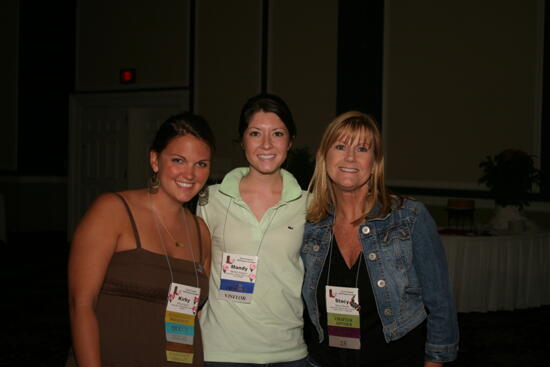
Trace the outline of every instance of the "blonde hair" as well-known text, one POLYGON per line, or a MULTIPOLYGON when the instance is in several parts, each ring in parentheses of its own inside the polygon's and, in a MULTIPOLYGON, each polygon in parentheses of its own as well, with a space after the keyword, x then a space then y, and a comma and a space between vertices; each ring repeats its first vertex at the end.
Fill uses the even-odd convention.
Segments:
POLYGON ((365 206, 363 214, 358 220, 368 217, 376 202, 382 205, 376 217, 384 216, 391 211, 391 198, 384 181, 384 160, 381 135, 374 119, 370 116, 358 111, 350 111, 342 114, 333 119, 326 129, 321 140, 320 146, 317 152, 315 169, 308 190, 310 194, 307 216, 307 220, 314 223, 325 219, 334 209, 336 205, 336 199, 333 184, 327 173, 326 162, 326 155, 335 142, 339 140, 352 140, 356 137, 362 137, 373 152, 374 157, 373 168, 369 182, 369 192, 366 198, 365 206))

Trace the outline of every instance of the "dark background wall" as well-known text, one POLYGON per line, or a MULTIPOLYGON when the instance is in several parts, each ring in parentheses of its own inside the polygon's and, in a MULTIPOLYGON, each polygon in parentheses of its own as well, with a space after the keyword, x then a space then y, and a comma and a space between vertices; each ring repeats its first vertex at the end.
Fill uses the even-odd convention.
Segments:
MULTIPOLYGON (((396 1, 335 1, 247 0, 232 2, 211 0, 191 1, 115 1, 67 0, 55 2, 9 0, 2 2, 2 38, 6 56, 0 65, 5 82, 0 88, 3 115, 1 130, 0 193, 4 196, 7 232, 65 231, 67 221, 68 133, 70 125, 69 96, 92 94, 111 96, 123 92, 154 92, 180 89, 189 91, 190 107, 210 120, 220 141, 214 176, 218 178, 234 165, 243 164, 240 151, 233 141, 238 112, 245 99, 263 89, 282 95, 292 108, 300 127, 296 147, 307 147, 313 154, 323 128, 336 113, 353 108, 372 113, 380 122, 385 137, 389 182, 397 191, 412 193, 431 204, 440 221, 445 219, 443 210, 447 197, 475 197, 479 207, 490 212, 493 204, 483 186, 477 185, 479 160, 504 148, 517 147, 537 156, 537 161, 548 174, 548 120, 543 96, 543 47, 545 0, 474 1, 446 4, 433 0, 425 0, 406 4, 396 1), (126 66, 136 68, 138 79, 134 85, 120 85, 118 71, 126 66)), ((541 223, 549 214, 548 193, 537 194, 530 210, 541 223)))

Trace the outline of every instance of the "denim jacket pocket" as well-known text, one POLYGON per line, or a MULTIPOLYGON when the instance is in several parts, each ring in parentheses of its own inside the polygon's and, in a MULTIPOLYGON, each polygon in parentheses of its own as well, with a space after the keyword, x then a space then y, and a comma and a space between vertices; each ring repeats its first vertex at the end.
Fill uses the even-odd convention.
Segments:
POLYGON ((411 232, 406 222, 405 222, 391 226, 379 233, 379 243, 381 243, 382 250, 388 254, 390 259, 394 259, 396 268, 400 269, 404 269, 411 266, 413 253, 412 248, 412 239, 411 232))

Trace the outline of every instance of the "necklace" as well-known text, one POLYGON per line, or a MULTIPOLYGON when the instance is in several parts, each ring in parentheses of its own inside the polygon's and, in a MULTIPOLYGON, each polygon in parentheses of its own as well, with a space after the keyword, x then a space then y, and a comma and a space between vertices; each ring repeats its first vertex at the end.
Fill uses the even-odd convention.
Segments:
MULTIPOLYGON (((149 203, 154 216, 155 227, 164 251, 165 258, 167 262, 170 273, 172 283, 174 283, 174 278, 172 269, 165 244, 162 236, 159 229, 158 223, 159 221, 166 231, 175 243, 177 247, 183 247, 184 245, 180 242, 176 241, 172 235, 162 221, 160 217, 157 213, 154 204, 151 199, 151 194, 147 191, 148 199, 149 203)), ((196 287, 199 288, 199 284, 197 270, 197 264, 194 256, 193 247, 189 238, 189 233, 186 221, 184 219, 184 225, 188 243, 190 244, 189 249, 190 247, 192 260, 194 266, 196 281, 196 287)), ((201 265, 198 264, 199 269, 202 269, 201 265)))
MULTIPOLYGON (((166 226, 159 215, 157 214, 156 209, 155 209, 153 204, 152 203, 152 207, 154 214, 162 226, 168 234, 172 240, 175 244, 176 247, 184 247, 184 245, 183 243, 176 240, 166 226)), ((186 226, 186 223, 184 219, 184 223, 186 226)), ((187 231, 187 226, 186 229, 187 231)))

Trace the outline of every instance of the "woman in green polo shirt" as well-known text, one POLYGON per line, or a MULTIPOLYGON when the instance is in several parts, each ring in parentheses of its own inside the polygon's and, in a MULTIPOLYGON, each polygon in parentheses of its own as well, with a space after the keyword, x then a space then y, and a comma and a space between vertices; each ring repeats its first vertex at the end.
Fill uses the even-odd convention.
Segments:
POLYGON ((212 235, 212 260, 209 299, 202 313, 201 322, 207 366, 274 364, 281 367, 297 367, 306 366, 307 349, 302 334, 303 329, 301 290, 303 275, 303 266, 299 253, 305 220, 305 195, 293 175, 281 168, 297 131, 290 111, 282 99, 274 95, 262 94, 250 98, 242 108, 239 125, 239 135, 249 166, 234 169, 226 175, 221 184, 210 186, 208 200, 201 200, 197 211, 207 224, 212 235))

